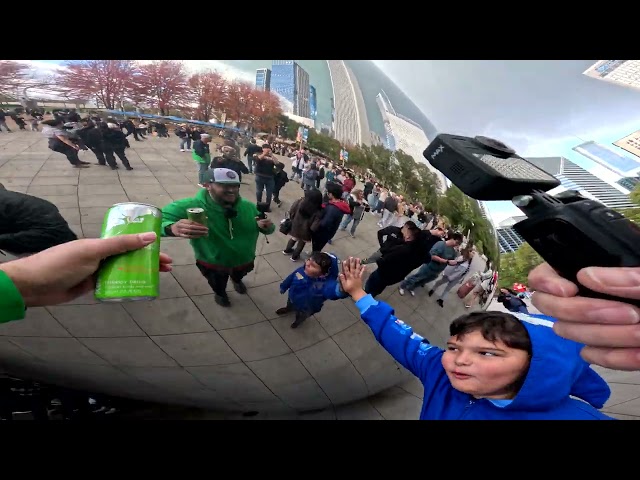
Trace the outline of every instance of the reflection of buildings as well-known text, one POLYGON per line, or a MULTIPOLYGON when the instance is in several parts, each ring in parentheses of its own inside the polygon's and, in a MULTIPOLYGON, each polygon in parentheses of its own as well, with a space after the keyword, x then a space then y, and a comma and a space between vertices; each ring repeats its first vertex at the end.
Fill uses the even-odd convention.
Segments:
POLYGON ((424 158, 423 153, 430 142, 421 126, 412 120, 398 113, 393 107, 385 92, 381 91, 376 98, 383 120, 387 137, 386 146, 391 151, 401 150, 412 157, 416 162, 425 164, 431 171, 435 173, 440 182, 442 191, 447 188, 446 179, 442 173, 437 170, 424 158))
POLYGON ((371 145, 384 145, 382 138, 382 137, 375 132, 373 131, 370 132, 371 141, 371 145))
POLYGON ((610 208, 631 208, 635 206, 631 201, 628 195, 624 194, 616 188, 579 166, 564 157, 539 157, 537 158, 527 158, 527 160, 560 180, 561 184, 557 189, 568 190, 577 190, 585 197, 594 199, 610 208))
POLYGON ((256 80, 255 84, 257 89, 264 91, 270 91, 271 74, 271 70, 267 68, 261 68, 256 70, 256 80))
POLYGON ((630 134, 623 138, 612 143, 622 149, 630 153, 636 157, 640 157, 640 130, 630 134))
POLYGON ((327 60, 333 91, 332 106, 334 110, 333 127, 335 138, 344 145, 371 145, 370 131, 363 97, 356 78, 343 60, 327 60))
POLYGON ((600 60, 586 70, 583 74, 596 79, 605 81, 619 85, 637 89, 640 89, 640 60, 600 60))
POLYGON ((272 65, 270 86, 271 90, 277 93, 283 97, 293 105, 293 114, 301 117, 310 118, 309 92, 310 94, 309 76, 307 72, 303 69, 293 60, 273 60, 272 65))
POLYGON ((514 230, 513 225, 526 218, 526 216, 516 216, 514 217, 510 217, 499 223, 496 233, 498 240, 499 249, 501 254, 515 252, 526 241, 514 230))
POLYGON ((628 176, 640 171, 640 161, 615 151, 605 146, 592 141, 580 144, 572 149, 577 152, 617 174, 623 176, 628 176))
POLYGON ((316 90, 314 86, 310 85, 309 98, 310 117, 315 123, 315 121, 317 117, 317 97, 316 90))
POLYGON ((615 183, 617 183, 624 188, 630 191, 632 191, 640 182, 640 177, 624 177, 622 178, 615 183))

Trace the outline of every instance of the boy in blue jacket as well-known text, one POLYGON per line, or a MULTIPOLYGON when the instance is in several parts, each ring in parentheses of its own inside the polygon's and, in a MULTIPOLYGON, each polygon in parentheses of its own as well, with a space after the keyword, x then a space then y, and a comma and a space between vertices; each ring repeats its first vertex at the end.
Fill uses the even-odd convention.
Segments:
POLYGON ((432 345, 395 316, 392 307, 366 294, 361 285, 364 269, 359 260, 351 258, 344 262, 340 280, 343 290, 351 296, 360 311, 362 320, 369 326, 378 341, 392 357, 420 379, 424 387, 423 403, 420 420, 453 419, 476 420, 605 420, 612 419, 599 411, 611 395, 607 383, 579 356, 583 345, 557 336, 552 329, 555 319, 541 315, 513 314, 489 311, 472 312, 455 319, 450 326, 450 337, 445 351, 432 345))
POLYGON ((286 307, 280 308, 275 312, 279 315, 295 312, 295 321, 291 324, 291 328, 296 328, 310 316, 320 311, 324 302, 328 300, 337 300, 349 296, 342 291, 338 277, 339 270, 337 258, 332 255, 321 252, 313 252, 305 262, 304 266, 300 267, 290 274, 280 285, 280 291, 282 295, 288 290, 289 294, 286 307))

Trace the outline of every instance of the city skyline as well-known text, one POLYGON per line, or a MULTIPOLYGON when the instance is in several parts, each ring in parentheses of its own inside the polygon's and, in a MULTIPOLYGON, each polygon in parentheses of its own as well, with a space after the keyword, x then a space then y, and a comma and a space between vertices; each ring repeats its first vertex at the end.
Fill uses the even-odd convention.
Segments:
MULTIPOLYGON (((598 81, 581 74, 597 60, 553 61, 405 61, 372 60, 374 64, 435 124, 438 132, 455 133, 472 136, 480 134, 497 138, 514 148, 521 156, 563 156, 612 184, 620 179, 605 168, 571 149, 586 141, 594 141, 618 150, 612 143, 640 129, 640 92, 608 82, 598 81), (469 88, 469 78, 474 78, 474 88, 469 88)), ((203 61, 185 61, 186 68, 193 70, 208 68, 217 70, 227 78, 237 78, 255 83, 255 69, 249 70, 238 68, 227 61, 207 60, 203 61)), ((519 211, 509 202, 487 202, 486 206, 495 224, 519 211)), ((327 108, 320 100, 327 95, 326 86, 323 92, 318 86, 318 124, 327 124, 327 108)), ((52 66, 64 61, 26 61, 36 68, 52 70, 52 66)), ((372 132, 385 133, 380 119, 377 124, 370 118, 372 132)), ((254 63, 258 61, 232 61, 239 65, 254 63)), ((266 60, 259 66, 268 67, 272 61, 266 60)), ((363 66, 371 62, 348 62, 363 66)), ((360 86, 366 95, 368 84, 360 86)), ((312 63, 306 60, 306 68, 312 63)))

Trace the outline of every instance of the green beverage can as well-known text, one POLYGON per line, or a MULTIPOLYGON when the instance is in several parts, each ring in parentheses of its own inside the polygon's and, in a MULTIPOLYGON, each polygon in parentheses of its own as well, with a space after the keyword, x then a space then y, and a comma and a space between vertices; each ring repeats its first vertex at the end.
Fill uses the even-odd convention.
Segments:
POLYGON ((207 217, 205 212, 203 208, 188 208, 187 211, 187 215, 189 220, 203 225, 207 225, 207 217))
POLYGON ((97 276, 95 292, 95 298, 103 302, 123 302, 128 301, 151 300, 157 298, 159 291, 159 263, 162 211, 153 205, 129 202, 116 204, 111 207, 106 214, 103 222, 101 238, 108 238, 122 235, 155 232, 158 237, 156 241, 143 248, 110 257, 103 262, 97 276))

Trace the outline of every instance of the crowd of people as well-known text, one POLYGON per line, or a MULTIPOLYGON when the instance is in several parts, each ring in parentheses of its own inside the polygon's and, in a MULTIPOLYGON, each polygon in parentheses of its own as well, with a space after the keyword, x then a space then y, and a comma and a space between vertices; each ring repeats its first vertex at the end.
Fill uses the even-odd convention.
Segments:
MULTIPOLYGON (((374 179, 366 179, 371 188, 357 189, 355 174, 310 156, 304 149, 293 152, 289 182, 301 186, 301 198, 292 204, 279 230, 290 237, 283 253, 298 262, 308 242, 312 250, 280 285, 280 292, 287 295, 286 304, 275 313, 295 316, 290 328, 299 328, 308 317, 320 311, 325 302, 351 297, 376 339, 394 359, 421 380, 425 390, 420 419, 610 419, 600 411, 611 391, 589 362, 625 369, 640 368, 633 329, 640 315, 638 307, 609 300, 577 297, 578 288, 544 264, 530 273, 530 286, 535 289, 534 302, 546 315, 531 315, 518 306, 507 290, 500 292, 511 313, 470 311, 451 322, 446 349, 438 348, 394 315, 393 307, 377 298, 384 289, 399 282, 399 293, 415 295, 418 287, 429 285, 428 296, 445 284, 438 303, 442 308, 446 294, 458 284, 458 296, 468 290, 468 309, 482 292, 495 286, 496 275, 489 262, 470 290, 464 281, 475 253, 461 233, 439 224, 437 216, 419 211, 419 205, 406 205, 402 196, 388 192, 384 199, 369 200, 376 187, 374 179), (354 258, 341 259, 322 251, 340 228, 346 229, 352 221, 352 236, 368 207, 372 214, 381 214, 378 236, 380 248, 364 259, 354 258), (399 211, 418 213, 415 219, 396 226, 399 211), (379 267, 365 279, 366 265, 374 263, 379 267)), ((163 206, 162 236, 181 237, 190 241, 198 269, 207 280, 219 306, 232 306, 226 290, 229 277, 237 294, 247 294, 243 278, 254 269, 258 236, 275 234, 276 227, 266 214, 273 200, 281 162, 273 155, 270 143, 255 144, 244 165, 233 138, 225 139, 218 156, 212 159, 206 132, 193 142, 193 158, 198 164, 200 190, 193 196, 163 206), (255 172, 256 203, 240 196, 241 173, 255 172), (205 220, 200 223, 187 219, 189 208, 203 208, 205 220)), ((94 288, 94 275, 103 258, 144 247, 157 240, 154 233, 99 239, 48 239, 23 258, 0 264, 0 322, 22 320, 28 307, 61 304, 94 288)), ((631 299, 640 299, 637 269, 590 269, 579 274, 578 281, 597 291, 631 299)), ((23 234, 2 223, 8 231, 0 232, 0 249, 7 246, 1 240, 23 234)), ((160 254, 160 271, 171 271, 171 257, 160 254)))

